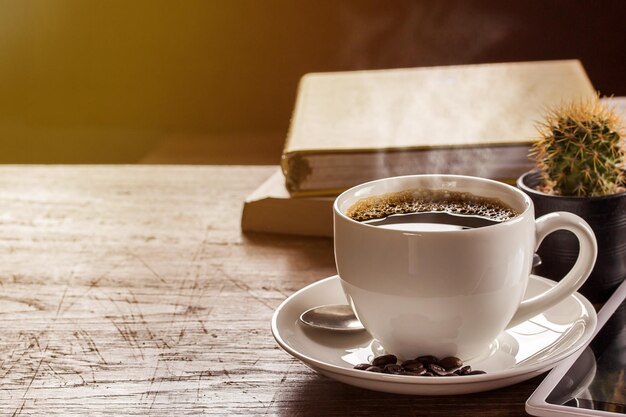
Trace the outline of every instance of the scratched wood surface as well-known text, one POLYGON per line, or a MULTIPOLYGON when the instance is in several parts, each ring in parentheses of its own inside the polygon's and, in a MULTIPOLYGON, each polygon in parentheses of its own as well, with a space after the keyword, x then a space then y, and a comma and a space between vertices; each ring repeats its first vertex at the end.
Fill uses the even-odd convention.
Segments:
POLYGON ((275 308, 289 295, 307 284, 335 273, 331 240, 264 235, 242 235, 239 226, 243 198, 274 171, 274 167, 100 166, 2 166, 0 170, 0 411, 4 415, 159 415, 225 415, 328 416, 361 415, 524 415, 523 404, 540 379, 487 393, 450 397, 410 397, 372 392, 347 386, 318 375, 278 348, 270 333, 270 319, 275 308))

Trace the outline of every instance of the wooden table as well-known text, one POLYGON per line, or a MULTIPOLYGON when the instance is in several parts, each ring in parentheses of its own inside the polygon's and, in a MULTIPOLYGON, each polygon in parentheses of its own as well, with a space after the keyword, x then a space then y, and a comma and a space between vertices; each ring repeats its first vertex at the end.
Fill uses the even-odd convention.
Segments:
POLYGON ((372 392, 347 386, 318 375, 280 349, 270 333, 270 319, 275 308, 291 293, 310 283, 335 273, 332 240, 264 235, 241 235, 239 224, 243 198, 273 171, 274 167, 111 166, 0 166, 0 313, 0 414, 5 415, 226 415, 333 416, 358 415, 524 415, 524 403, 541 378, 507 388, 481 394, 450 397, 411 397, 372 392))

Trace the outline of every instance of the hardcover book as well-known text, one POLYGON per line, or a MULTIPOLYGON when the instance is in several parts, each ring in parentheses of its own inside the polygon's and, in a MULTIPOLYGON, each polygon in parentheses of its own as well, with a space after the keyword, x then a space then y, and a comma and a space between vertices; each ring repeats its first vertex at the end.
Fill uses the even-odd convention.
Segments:
POLYGON ((533 138, 536 134, 535 124, 549 107, 564 101, 592 96, 596 93, 581 63, 576 60, 548 61, 323 73, 306 74, 301 80, 289 131, 283 153, 282 164, 287 189, 292 196, 331 195, 362 182, 391 176, 422 173, 443 173, 464 174, 511 181, 532 167, 527 155, 533 138))
POLYGON ((332 207, 335 197, 318 197, 296 198, 291 197, 285 187, 285 182, 282 172, 277 168, 276 172, 265 181, 252 193, 245 200, 242 214, 241 225, 242 232, 265 232, 281 234, 333 237, 333 218, 332 207))

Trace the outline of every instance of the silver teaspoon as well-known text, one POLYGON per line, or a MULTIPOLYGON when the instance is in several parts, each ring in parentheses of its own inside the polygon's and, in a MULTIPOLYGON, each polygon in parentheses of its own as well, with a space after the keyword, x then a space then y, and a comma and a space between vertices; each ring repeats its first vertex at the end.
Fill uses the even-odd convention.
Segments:
POLYGON ((328 330, 348 332, 357 332, 365 330, 363 326, 354 314, 350 306, 346 305, 325 305, 312 308, 301 314, 300 321, 312 327, 328 330))

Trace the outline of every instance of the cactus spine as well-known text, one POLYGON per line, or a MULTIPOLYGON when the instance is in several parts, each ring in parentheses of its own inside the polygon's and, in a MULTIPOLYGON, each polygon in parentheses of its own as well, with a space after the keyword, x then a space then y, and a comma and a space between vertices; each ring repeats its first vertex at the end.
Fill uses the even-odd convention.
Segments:
POLYGON ((624 190, 624 170, 626 159, 625 137, 623 123, 612 108, 602 103, 597 98, 583 100, 562 105, 549 111, 543 123, 538 126, 540 137, 533 145, 530 156, 536 163, 541 172, 543 183, 541 191, 551 194, 567 196, 597 196, 613 194, 624 190))

